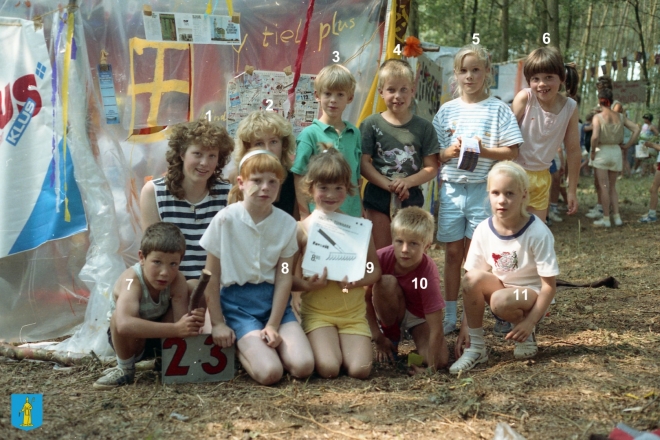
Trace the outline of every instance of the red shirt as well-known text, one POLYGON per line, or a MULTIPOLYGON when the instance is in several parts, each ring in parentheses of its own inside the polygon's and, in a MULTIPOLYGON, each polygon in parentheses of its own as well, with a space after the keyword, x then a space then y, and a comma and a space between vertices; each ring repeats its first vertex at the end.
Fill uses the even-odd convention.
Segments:
POLYGON ((383 276, 387 274, 395 276, 403 291, 407 310, 415 316, 422 318, 429 314, 445 308, 445 303, 442 295, 438 269, 436 264, 428 255, 424 254, 423 258, 418 267, 408 273, 401 275, 394 275, 396 260, 393 245, 377 250, 378 257, 383 276))

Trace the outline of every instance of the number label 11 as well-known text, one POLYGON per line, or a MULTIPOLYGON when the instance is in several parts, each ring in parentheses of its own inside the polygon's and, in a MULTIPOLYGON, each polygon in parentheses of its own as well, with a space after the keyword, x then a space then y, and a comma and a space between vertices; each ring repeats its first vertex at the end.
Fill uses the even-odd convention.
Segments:
MULTIPOLYGON (((516 296, 516 300, 519 300, 519 289, 515 289, 514 292, 514 293, 516 296)), ((527 289, 523 289, 522 294, 524 295, 524 299, 526 302, 527 298, 527 289)))
POLYGON ((171 383, 217 382, 231 380, 234 376, 234 366, 235 350, 234 346, 222 349, 213 343, 211 334, 201 334, 193 337, 183 338, 170 338, 162 339, 162 383, 171 383))

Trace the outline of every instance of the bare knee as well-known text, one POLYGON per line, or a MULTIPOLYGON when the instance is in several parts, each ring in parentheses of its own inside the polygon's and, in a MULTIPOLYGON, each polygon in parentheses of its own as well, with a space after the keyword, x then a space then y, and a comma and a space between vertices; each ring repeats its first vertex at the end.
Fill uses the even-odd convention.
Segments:
POLYGON ((320 360, 316 362, 316 370, 319 375, 320 376, 327 379, 338 377, 340 369, 340 363, 327 360, 320 360))
POLYGON ((273 364, 269 365, 265 365, 259 366, 253 370, 253 379, 259 383, 263 385, 271 385, 277 383, 282 377, 283 373, 283 369, 281 364, 278 365, 273 364))
POLYGON ((347 372, 350 377, 362 380, 366 379, 369 377, 371 370, 372 364, 373 363, 369 362, 362 365, 348 365, 347 372))
POLYGON ((466 272, 462 278, 461 283, 464 293, 468 295, 473 292, 483 279, 486 272, 478 270, 473 270, 466 272))
POLYGON ((308 358, 310 359, 305 359, 293 365, 289 368, 289 374, 294 377, 299 379, 303 379, 309 377, 313 373, 314 369, 314 361, 313 357, 308 358))
POLYGON ((446 246, 446 255, 445 257, 446 265, 455 266, 461 266, 465 255, 465 246, 463 241, 458 242, 448 243, 446 246))

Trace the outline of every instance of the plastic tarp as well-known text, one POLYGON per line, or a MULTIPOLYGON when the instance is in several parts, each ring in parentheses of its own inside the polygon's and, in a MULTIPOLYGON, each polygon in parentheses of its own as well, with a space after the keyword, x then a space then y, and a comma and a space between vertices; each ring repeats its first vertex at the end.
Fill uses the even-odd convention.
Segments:
MULTIPOLYGON (((63 101, 68 103, 67 142, 88 225, 88 231, 45 243, 35 249, 0 258, 0 341, 35 341, 75 334, 58 346, 58 350, 109 355, 111 351, 106 341, 107 315, 113 285, 123 270, 136 261, 141 233, 139 225, 139 192, 147 176, 160 176, 166 170, 167 130, 151 129, 205 116, 225 125, 227 83, 250 68, 280 72, 289 66, 294 68, 309 2, 298 0, 233 0, 233 9, 240 21, 241 44, 231 45, 146 41, 143 21, 145 1, 92 0, 80 2, 77 8, 58 10, 59 0, 34 0, 20 3, 5 2, 0 5, 0 17, 15 17, 31 20, 40 15, 52 65, 59 73, 60 81, 68 74, 68 94, 63 96, 62 83, 58 84, 57 116, 61 117, 63 101), (108 124, 104 113, 98 77, 102 51, 107 52, 107 63, 111 65, 119 118, 119 124, 108 124), (73 49, 67 46, 68 14, 73 16, 73 49), (142 129, 156 132, 147 135, 133 134, 142 129)), ((357 79, 356 97, 345 113, 346 120, 355 122, 378 67, 386 0, 316 0, 301 71, 305 74, 314 74, 337 59, 348 67, 357 79)), ((147 1, 152 11, 179 14, 205 14, 207 1, 147 1)), ((228 15, 225 2, 213 2, 212 15, 228 15)), ((4 191, 22 191, 19 187, 0 188, 0 198, 4 191)), ((5 63, 12 59, 6 49, 1 49, 5 63)))

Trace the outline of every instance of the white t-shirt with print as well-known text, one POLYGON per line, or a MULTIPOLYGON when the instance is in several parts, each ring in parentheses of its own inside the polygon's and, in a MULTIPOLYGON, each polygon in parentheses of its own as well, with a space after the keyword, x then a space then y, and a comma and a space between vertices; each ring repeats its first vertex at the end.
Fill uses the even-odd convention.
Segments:
POLYGON ((556 255, 554 249, 554 238, 551 231, 538 217, 531 215, 526 225, 516 235, 506 236, 499 235, 492 224, 492 217, 485 220, 478 225, 474 232, 464 267, 466 271, 477 269, 491 272, 507 287, 527 287, 533 289, 538 293, 541 288, 541 277, 549 277, 559 275, 559 270, 556 255))

